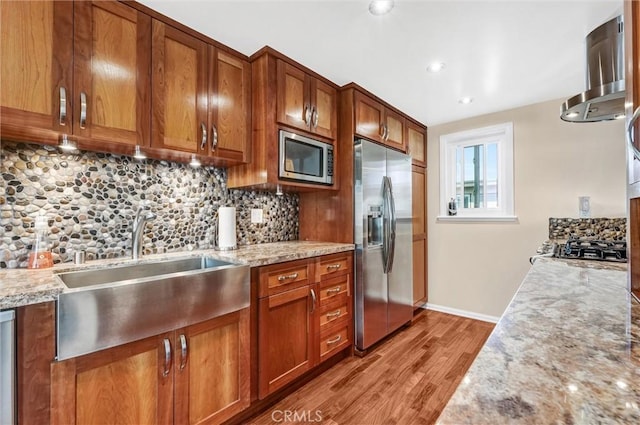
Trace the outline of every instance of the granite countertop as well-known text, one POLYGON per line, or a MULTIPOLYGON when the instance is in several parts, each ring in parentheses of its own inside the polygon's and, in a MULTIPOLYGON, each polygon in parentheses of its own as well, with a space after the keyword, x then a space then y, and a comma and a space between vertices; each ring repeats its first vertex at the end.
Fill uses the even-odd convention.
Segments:
POLYGON ((640 423, 640 304, 632 300, 627 288, 626 266, 603 268, 600 262, 539 258, 532 267, 510 304, 439 418, 438 424, 528 424, 551 423, 580 424, 609 423, 640 423))
POLYGON ((133 260, 126 258, 90 261, 82 265, 76 265, 72 263, 58 264, 51 268, 38 270, 22 269, 0 269, 0 309, 12 308, 30 304, 55 300, 60 293, 67 288, 55 274, 77 270, 86 270, 134 263, 138 263, 203 255, 234 263, 247 265, 253 267, 353 250, 354 244, 301 241, 292 241, 249 245, 243 246, 233 251, 200 250, 148 255, 139 260, 133 260))

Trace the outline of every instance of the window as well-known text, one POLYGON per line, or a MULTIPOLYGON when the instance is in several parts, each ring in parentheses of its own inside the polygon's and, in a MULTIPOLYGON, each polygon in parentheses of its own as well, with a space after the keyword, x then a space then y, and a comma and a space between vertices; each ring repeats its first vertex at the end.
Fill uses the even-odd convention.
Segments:
POLYGON ((439 220, 474 220, 511 221, 516 219, 514 214, 513 179, 513 123, 506 123, 498 125, 440 136, 440 213, 439 220), (450 201, 455 200, 457 215, 449 215, 450 201))

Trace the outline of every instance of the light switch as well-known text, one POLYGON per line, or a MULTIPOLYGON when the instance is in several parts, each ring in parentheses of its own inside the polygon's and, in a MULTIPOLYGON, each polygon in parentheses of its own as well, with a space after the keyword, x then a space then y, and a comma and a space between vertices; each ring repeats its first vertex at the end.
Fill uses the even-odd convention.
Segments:
POLYGON ((258 224, 263 223, 263 210, 259 208, 252 208, 251 211, 251 223, 254 224, 258 224))

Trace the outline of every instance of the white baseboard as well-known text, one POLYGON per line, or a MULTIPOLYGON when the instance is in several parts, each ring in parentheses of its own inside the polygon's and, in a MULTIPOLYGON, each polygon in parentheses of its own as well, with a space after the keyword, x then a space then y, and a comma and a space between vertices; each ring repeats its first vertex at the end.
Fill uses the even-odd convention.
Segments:
POLYGON ((500 319, 499 317, 482 314, 468 311, 435 304, 430 303, 426 303, 421 307, 423 308, 431 310, 455 315, 469 318, 492 323, 497 323, 500 319))

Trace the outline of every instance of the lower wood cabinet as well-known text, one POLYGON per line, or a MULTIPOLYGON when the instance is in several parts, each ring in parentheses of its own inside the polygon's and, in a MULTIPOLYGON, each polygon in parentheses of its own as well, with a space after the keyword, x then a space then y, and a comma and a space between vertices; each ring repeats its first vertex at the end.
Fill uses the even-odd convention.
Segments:
POLYGON ((352 345, 352 280, 353 256, 351 252, 347 252, 260 267, 257 272, 258 298, 258 396, 261 400, 293 381, 322 362, 352 345))
POLYGON ((216 424, 230 418, 250 405, 249 352, 249 308, 220 317, 153 337, 68 360, 53 363, 51 369, 51 415, 53 424, 95 424, 99 423, 120 424, 216 424))

